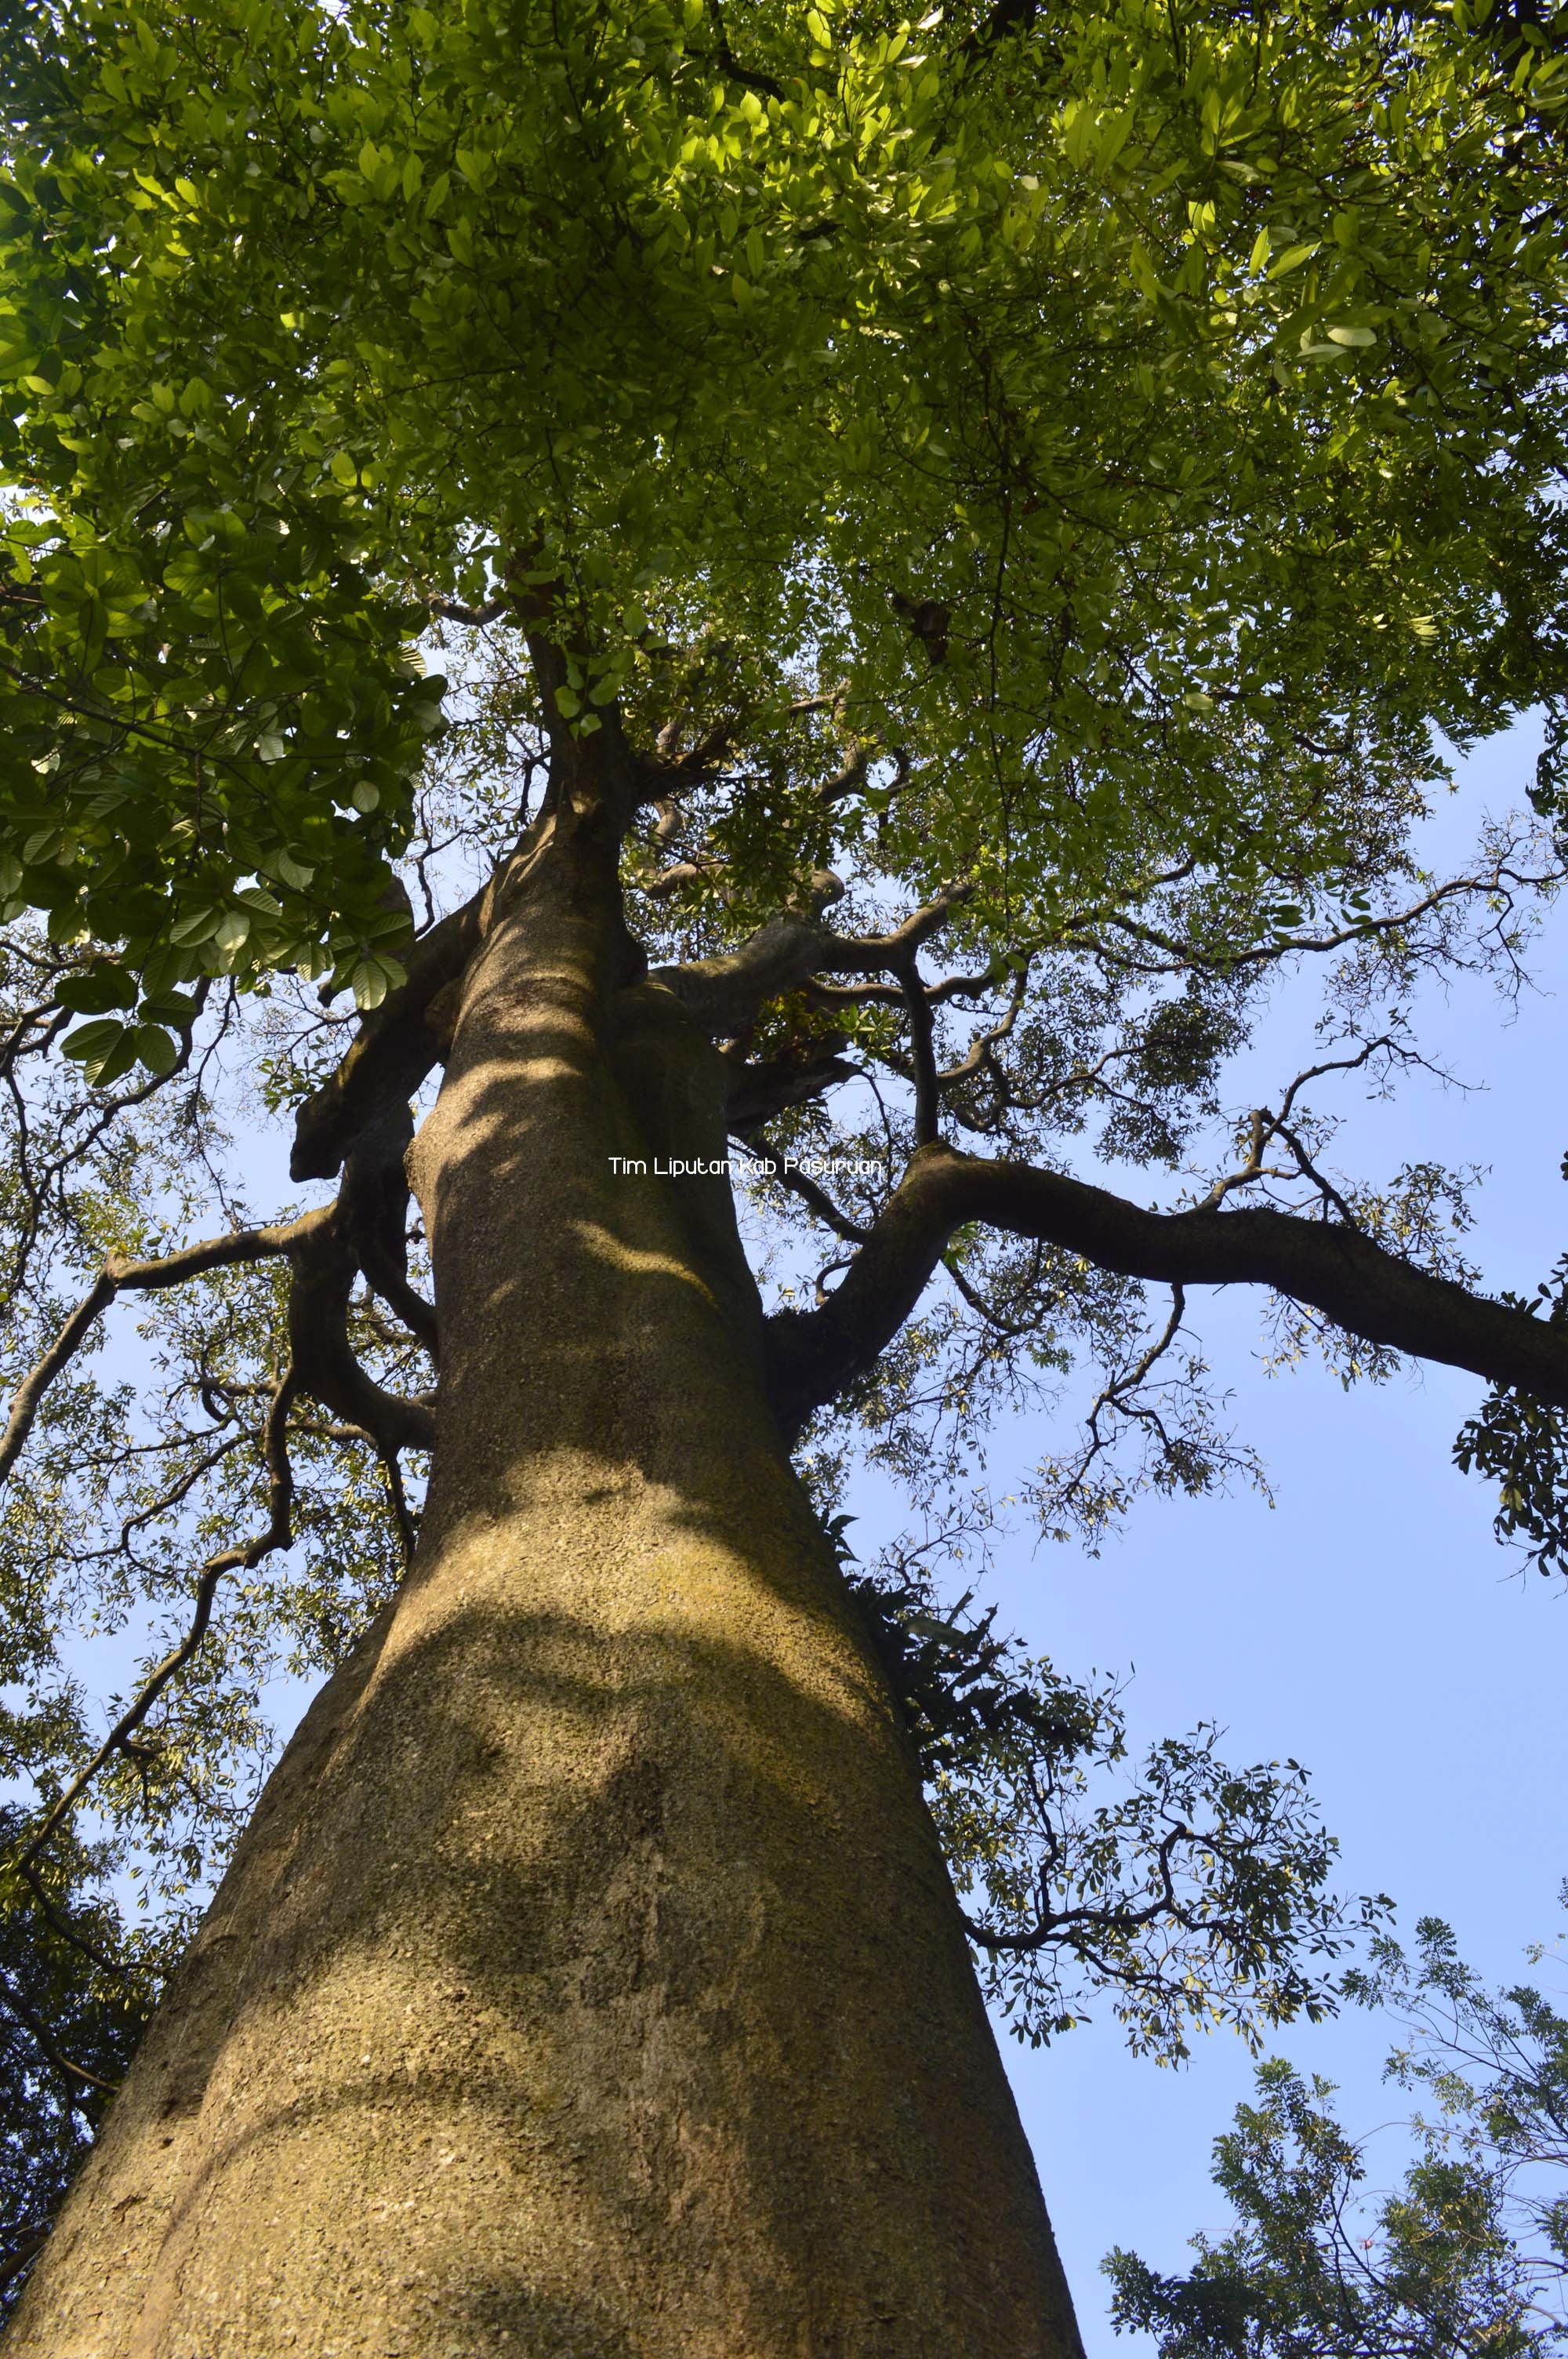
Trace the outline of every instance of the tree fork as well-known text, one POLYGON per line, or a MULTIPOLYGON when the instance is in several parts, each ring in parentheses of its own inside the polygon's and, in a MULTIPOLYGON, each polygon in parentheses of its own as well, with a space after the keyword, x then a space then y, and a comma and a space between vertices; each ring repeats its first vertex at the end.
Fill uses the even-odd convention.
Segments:
POLYGON ((557 807, 546 843, 497 909, 466 979, 443 1091, 410 1159, 431 1243, 442 1345, 439 1438, 418 1556, 406 1590, 319 1698, 288 1749, 31 2282, 11 2332, 18 2359, 232 2359, 287 2345, 294 2353, 527 2354, 574 2359, 1077 2359, 1071 2305, 909 1748, 835 1563, 789 1465, 761 1388, 761 1316, 725 1191, 616 1173, 610 1158, 721 1147, 724 1068, 669 994, 627 980, 608 831, 557 807))

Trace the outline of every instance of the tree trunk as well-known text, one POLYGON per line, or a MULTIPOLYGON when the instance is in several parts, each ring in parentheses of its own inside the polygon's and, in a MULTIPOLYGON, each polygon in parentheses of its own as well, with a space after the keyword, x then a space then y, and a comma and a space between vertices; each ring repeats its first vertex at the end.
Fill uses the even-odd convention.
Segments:
POLYGON ((853 1607, 772 1424, 760 1385, 760 1314, 723 1179, 667 1180, 654 1158, 723 1152, 718 1060, 669 994, 624 978, 609 854, 565 820, 544 832, 470 975, 443 1093, 415 1148, 415 1180, 432 1242, 442 1343, 438 1446, 416 1565, 402 1594, 315 1703, 287 1750, 34 2277, 11 2333, 13 2359, 255 2359, 277 2352, 455 2359, 1066 2359, 1080 2349, 1044 2212, 910 1756, 853 1607))

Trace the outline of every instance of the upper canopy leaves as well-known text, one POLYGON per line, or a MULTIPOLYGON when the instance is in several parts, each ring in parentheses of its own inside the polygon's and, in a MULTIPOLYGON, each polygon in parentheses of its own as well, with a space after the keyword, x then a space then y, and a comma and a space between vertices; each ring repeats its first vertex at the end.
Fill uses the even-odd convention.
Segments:
MULTIPOLYGON (((433 596, 520 598, 569 657, 555 717, 582 730, 618 695, 634 715, 668 646, 725 644, 731 684, 763 704, 810 667, 865 740, 917 748, 927 780, 878 829, 877 865, 917 888, 968 875, 972 924, 997 951, 1049 935, 1055 913, 1184 860, 1332 875, 1366 788, 1397 805, 1428 766, 1428 722, 1465 737, 1563 683, 1552 486, 1563 443, 1558 134, 1568 78, 1550 44, 1504 46, 1456 7, 1430 15, 1302 0, 1226 12, 1132 0, 1055 8, 1025 28, 936 9, 914 27, 887 10, 450 0, 434 9, 220 0, 124 12, 87 0, 21 10, 8 41, 0 352, 10 482, 0 886, 49 911, 55 935, 115 943, 153 1002, 202 971, 304 963, 384 990, 406 918, 379 898, 440 683, 417 679, 404 650, 433 596)), ((850 840, 877 811, 874 780, 844 820, 850 840)))

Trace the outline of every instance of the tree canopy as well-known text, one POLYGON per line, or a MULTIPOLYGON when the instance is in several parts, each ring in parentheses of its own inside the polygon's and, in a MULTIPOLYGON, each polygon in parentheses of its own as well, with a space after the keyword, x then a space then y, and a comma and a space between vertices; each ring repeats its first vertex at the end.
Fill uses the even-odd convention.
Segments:
MULTIPOLYGON (((1568 2209, 1562 2176, 1568 2151, 1568 2020, 1535 1981, 1493 1994, 1460 1957, 1452 1930, 1436 1918, 1420 1922, 1413 1962, 1387 1934, 1375 1943, 1373 1965, 1351 1984, 1362 2003, 1391 2008, 1403 2037, 1388 2060, 1387 2079, 1433 2101, 1436 2110, 1412 2122, 1416 2155, 1397 2189, 1375 2199, 1366 2188, 1373 2154, 1344 2135, 1330 2106, 1331 2085, 1272 2059, 1258 2070, 1258 2104, 1238 2108, 1233 2129, 1216 2141, 1214 2178, 1237 2213, 1238 2227, 1221 2241, 1196 2237, 1197 2263, 1185 2277, 1162 2277, 1124 2250, 1108 2258, 1117 2330, 1149 2332, 1164 2359, 1252 2354, 1519 2354, 1519 2359, 1549 2359, 1568 2334, 1568 2209)), ((1543 1944, 1530 1954, 1533 1968, 1548 1954, 1543 1944)))
POLYGON ((552 708, 585 730, 611 701, 665 727, 676 681, 713 645, 697 707, 788 708, 803 668, 829 685, 859 741, 908 752, 905 779, 795 814, 788 849, 731 795, 723 827, 764 915, 791 862, 875 840, 876 872, 921 896, 963 875, 993 958, 1048 942, 1065 918, 1193 860, 1288 901, 1280 868, 1354 887, 1366 828, 1428 770, 1432 722, 1461 741, 1560 687, 1560 524, 1549 493, 1562 451, 1559 49, 1509 19, 1368 7, 934 12, 917 27, 890 12, 250 6, 18 9, 6 49, 5 472, 18 487, 7 598, 6 837, 11 897, 125 953, 97 995, 146 986, 137 1045, 78 1040, 87 1062, 166 1057, 194 978, 323 961, 369 1004, 395 970, 401 916, 379 907, 382 862, 407 841, 419 752, 440 697, 406 653, 430 600, 509 601, 569 639, 552 708))
POLYGON ((1331 1968, 1355 1929, 1294 1763, 1226 1769, 1210 1729, 1165 1745, 1103 1805, 1080 1782, 1125 1752, 1115 1697, 1029 1663, 931 1573, 984 1516, 969 1460, 1004 1403, 1044 1414, 1076 1362, 1098 1369, 1084 1435, 1044 1456, 1033 1500, 1046 1530, 1101 1536, 1143 1482, 1201 1492, 1247 1468, 1184 1342, 1188 1288, 1238 1280, 1273 1289, 1287 1349, 1319 1339, 1350 1375, 1428 1353, 1495 1386, 1462 1448, 1505 1484, 1503 1516, 1553 1561, 1568 1358, 1560 1297, 1493 1301, 1463 1253, 1464 1184, 1429 1163, 1373 1182, 1331 1169, 1321 1088, 1420 1060, 1404 1009, 1420 973, 1475 963, 1512 978, 1562 869, 1564 45, 1530 13, 1301 5, 867 7, 283 5, 213 0, 118 13, 88 1, 13 8, 2 50, 0 799, 6 1220, 5 1764, 14 1789, 0 1995, 11 2017, 12 2275, 20 2271, 271 1756, 268 1682, 331 1669, 404 1574, 439 1422, 438 1328, 402 1159, 497 911, 571 810, 611 829, 621 956, 716 1045, 763 1305, 768 1398, 827 1517, 866 1450, 911 1490, 918 1535, 852 1580, 923 1767, 991 1986, 1032 2038, 1072 2021, 1083 1985, 1109 1989, 1136 2041, 1177 2054, 1195 2018, 1268 2023, 1332 2003, 1331 1968), (1532 814, 1492 827, 1463 874, 1422 874, 1407 842, 1449 756, 1539 705, 1549 723, 1532 814), (1231 1106, 1223 1071, 1278 973, 1320 967, 1332 1040, 1262 1108, 1231 1106), (81 1638, 120 1632, 139 1660, 101 1712, 81 1638), (292 1117, 294 1182, 339 1190, 286 1202, 255 1138, 292 1117), (1163 1187, 1153 1208, 1083 1177, 1087 1157, 1163 1187))

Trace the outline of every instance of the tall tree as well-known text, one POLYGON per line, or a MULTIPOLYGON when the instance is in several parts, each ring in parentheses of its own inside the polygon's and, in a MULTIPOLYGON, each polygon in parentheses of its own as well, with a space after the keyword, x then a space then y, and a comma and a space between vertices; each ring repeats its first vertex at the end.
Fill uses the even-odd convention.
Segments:
POLYGON ((1404 845, 1440 756, 1563 690, 1562 44, 1536 16, 1297 5, 892 11, 448 0, 435 9, 200 0, 119 16, 89 1, 14 9, 5 33, 4 773, 16 1394, 14 1760, 39 1794, 13 1841, 15 2043, 91 2119, 178 1930, 105 1931, 118 1831, 142 1814, 156 1890, 177 1904, 225 1854, 269 1645, 332 1670, 259 1800, 9 2330, 17 2351, 1021 2354, 1075 2349, 1073 2316, 967 1951, 967 1930, 1035 2034, 1063 2019, 1056 1959, 1114 1985, 1137 2037, 1179 2042, 1184 2007, 1279 2017, 1315 2005, 1343 1927, 1293 1773, 1223 1773, 1207 1737, 1163 1748, 1129 1800, 1074 1820, 1075 1763, 1118 1746, 1113 1704, 1002 1658, 984 1619, 944 1618, 915 1567, 850 1579, 788 1455, 830 1494, 838 1436, 859 1422, 928 1486, 932 1413, 1034 1391, 1085 1342, 1108 1361, 1082 1451, 1042 1475, 1046 1521, 1115 1512, 1114 1429, 1147 1438, 1146 1478, 1205 1488, 1228 1451, 1177 1344, 1189 1287, 1256 1282, 1373 1364, 1407 1351, 1471 1368, 1500 1390, 1468 1446, 1546 1517, 1568 1363, 1562 1320, 1480 1293, 1452 1245, 1452 1183, 1427 1166, 1372 1191, 1325 1170, 1313 1082, 1409 1059, 1400 994, 1423 960, 1518 955, 1519 908, 1557 880, 1551 843, 1498 834, 1465 876, 1421 878, 1404 845), (1198 1198, 1152 1211, 1065 1172, 1065 1142, 1098 1114, 1107 1156, 1175 1169, 1266 977, 1309 956, 1335 959, 1343 1049, 1260 1110, 1198 1198), (100 1741, 86 1744, 59 1616, 88 1596, 108 1615, 185 1611, 100 1741), (337 1193, 253 1223, 216 1138, 225 1069, 296 1109, 293 1175, 337 1193), (832 1240, 814 1285, 796 1242, 770 1310, 737 1216, 727 1137, 763 1146, 760 1205, 832 1240), (143 1299, 164 1393, 131 1400, 81 1359, 120 1295, 143 1299), (209 1172, 227 1226, 188 1242, 209 1172), (1142 1285, 1173 1294, 1144 1341, 1142 1285))
POLYGON ((1199 2258, 1188 2277, 1164 2277, 1124 2250, 1108 2257, 1116 2329, 1149 2332, 1164 2359, 1259 2359, 1310 2352, 1332 2359, 1362 2359, 1362 2354, 1507 2354, 1520 2359, 1552 2359, 1568 2337, 1568 2021, 1532 1981, 1493 1995, 1460 1959, 1451 1929, 1433 1919, 1421 1920, 1414 1966, 1386 1934, 1374 1943, 1374 1973, 1358 1973, 1354 1987, 1364 2003, 1391 2006, 1402 2034, 1384 2077, 1435 2101, 1435 2111, 1412 2122, 1416 2154, 1397 2190, 1368 2201, 1369 2149, 1346 2138, 1329 2107, 1332 2087, 1272 2059, 1258 2071, 1259 2104, 1238 2107, 1234 2128, 1216 2142, 1214 2177, 1238 2214, 1238 2227, 1223 2240, 1194 2239, 1199 2258))

